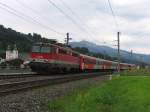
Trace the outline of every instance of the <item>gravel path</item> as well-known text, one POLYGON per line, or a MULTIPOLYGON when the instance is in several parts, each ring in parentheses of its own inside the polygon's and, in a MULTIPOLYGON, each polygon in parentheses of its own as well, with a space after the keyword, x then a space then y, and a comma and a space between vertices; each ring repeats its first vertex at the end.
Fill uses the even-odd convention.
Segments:
POLYGON ((48 105, 47 107, 48 102, 60 97, 66 95, 72 91, 77 88, 83 88, 87 87, 91 85, 96 85, 101 83, 109 79, 109 76, 99 76, 99 77, 87 79, 80 80, 67 83, 51 86, 42 87, 30 90, 31 91, 18 92, 18 93, 5 96, 0 96, 0 112, 48 112, 48 105))

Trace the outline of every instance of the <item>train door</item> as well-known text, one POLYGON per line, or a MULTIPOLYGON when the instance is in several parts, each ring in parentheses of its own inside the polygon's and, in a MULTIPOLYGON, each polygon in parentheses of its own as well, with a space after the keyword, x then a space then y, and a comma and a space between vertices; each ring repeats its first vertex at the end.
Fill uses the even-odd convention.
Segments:
POLYGON ((84 70, 84 60, 82 56, 80 56, 80 70, 84 70))

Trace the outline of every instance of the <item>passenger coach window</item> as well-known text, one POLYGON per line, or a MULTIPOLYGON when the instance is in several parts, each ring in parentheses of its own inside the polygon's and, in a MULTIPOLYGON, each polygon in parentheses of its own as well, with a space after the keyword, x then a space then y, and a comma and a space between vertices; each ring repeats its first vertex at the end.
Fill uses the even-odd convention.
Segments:
POLYGON ((50 47, 46 46, 42 46, 41 49, 41 53, 50 53, 51 51, 50 47))
POLYGON ((40 52, 40 46, 33 46, 32 48, 32 52, 40 52))
POLYGON ((67 54, 67 51, 62 49, 59 49, 59 53, 62 54, 67 54))

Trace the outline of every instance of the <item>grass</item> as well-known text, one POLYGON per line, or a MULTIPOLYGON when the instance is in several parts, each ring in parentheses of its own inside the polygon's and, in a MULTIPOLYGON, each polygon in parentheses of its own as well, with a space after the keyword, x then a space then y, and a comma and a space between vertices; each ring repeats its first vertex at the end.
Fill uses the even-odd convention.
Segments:
MULTIPOLYGON (((68 96, 66 96, 55 101, 49 103, 49 108, 50 112, 150 112, 150 77, 148 76, 127 76, 127 75, 127 71, 125 76, 115 77, 110 81, 108 81, 104 84, 93 87, 89 87, 88 89, 81 90, 77 90, 68 96)), ((131 75, 129 72, 128 74, 131 75)))
POLYGON ((136 69, 129 71, 125 71, 120 74, 123 76, 150 76, 150 69, 148 68, 146 69, 136 69))

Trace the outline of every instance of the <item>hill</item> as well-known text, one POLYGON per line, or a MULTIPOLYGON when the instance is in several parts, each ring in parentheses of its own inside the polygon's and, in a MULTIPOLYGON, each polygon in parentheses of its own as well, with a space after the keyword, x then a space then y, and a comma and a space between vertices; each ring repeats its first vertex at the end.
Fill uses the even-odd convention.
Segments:
POLYGON ((0 25, 0 53, 4 53, 7 48, 8 44, 9 45, 12 47, 13 47, 15 43, 19 51, 20 52, 29 52, 33 43, 38 42, 49 42, 52 40, 43 37, 40 35, 35 33, 31 34, 32 33, 24 34, 20 32, 18 32, 10 28, 6 28, 2 25, 0 25))
MULTIPOLYGON (((78 47, 83 47, 88 48, 90 52, 99 53, 105 54, 110 56, 113 57, 117 57, 117 49, 112 48, 110 47, 98 45, 87 41, 82 40, 84 41, 76 42, 71 42, 70 44, 73 48, 78 47)), ((132 64, 132 62, 136 63, 134 62, 138 63, 141 62, 141 56, 143 57, 142 61, 145 63, 150 64, 150 55, 141 54, 133 53, 131 56, 131 53, 123 50, 121 50, 121 58, 124 60, 126 60, 126 62, 131 62, 132 64)))

